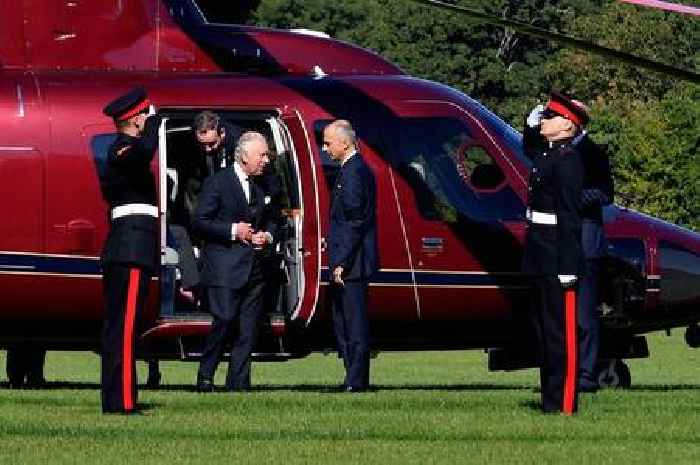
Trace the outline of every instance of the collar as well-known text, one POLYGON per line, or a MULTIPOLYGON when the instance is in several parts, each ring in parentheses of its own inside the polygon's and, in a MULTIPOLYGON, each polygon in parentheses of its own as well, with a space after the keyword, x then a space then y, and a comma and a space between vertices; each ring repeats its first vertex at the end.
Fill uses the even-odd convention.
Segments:
POLYGON ((234 171, 241 182, 245 181, 248 182, 249 180, 250 175, 249 175, 244 171, 242 167, 238 161, 234 162, 234 171))
POLYGON ((341 161, 341 167, 345 165, 351 158, 357 154, 357 150, 353 150, 345 159, 341 161))

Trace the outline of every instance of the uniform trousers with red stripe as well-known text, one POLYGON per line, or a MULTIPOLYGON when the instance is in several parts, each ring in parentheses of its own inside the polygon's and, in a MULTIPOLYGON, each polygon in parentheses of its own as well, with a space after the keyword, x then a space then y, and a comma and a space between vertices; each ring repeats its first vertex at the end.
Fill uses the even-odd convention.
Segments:
POLYGON ((137 402, 137 383, 134 354, 137 316, 141 313, 147 296, 147 289, 151 276, 150 272, 141 268, 118 264, 110 264, 105 267, 103 276, 105 308, 102 334, 101 393, 103 413, 127 413, 135 410, 137 402))
POLYGON ((534 280, 535 294, 534 318, 540 347, 540 375, 542 406, 544 413, 559 412, 570 414, 576 412, 578 405, 578 363, 577 327, 574 288, 565 290, 556 276, 543 276, 534 280))

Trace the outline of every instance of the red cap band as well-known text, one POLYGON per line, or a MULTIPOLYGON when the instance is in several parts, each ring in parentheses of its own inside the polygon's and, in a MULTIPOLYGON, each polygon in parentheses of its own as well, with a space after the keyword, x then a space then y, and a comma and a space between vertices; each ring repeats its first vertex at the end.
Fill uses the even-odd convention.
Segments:
POLYGON ((118 121, 123 121, 127 120, 136 115, 150 106, 150 102, 149 99, 144 99, 143 101, 131 109, 127 112, 117 118, 118 121))
POLYGON ((557 113, 570 120, 579 126, 581 126, 583 122, 580 116, 577 115, 564 105, 561 103, 556 101, 550 100, 546 108, 551 110, 557 113))

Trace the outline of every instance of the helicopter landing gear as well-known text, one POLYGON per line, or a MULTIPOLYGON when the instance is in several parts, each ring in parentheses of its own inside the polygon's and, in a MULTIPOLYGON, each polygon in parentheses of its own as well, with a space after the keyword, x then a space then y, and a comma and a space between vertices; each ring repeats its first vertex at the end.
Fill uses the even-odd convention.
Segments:
POLYGON ((700 347, 700 326, 695 324, 690 326, 686 329, 685 336, 685 340, 688 346, 692 348, 696 348, 700 347))
POLYGON ((619 359, 610 359, 612 360, 603 361, 598 364, 596 368, 598 384, 601 389, 612 388, 629 388, 631 385, 631 375, 629 367, 625 362, 619 359))
POLYGON ((11 389, 29 388, 32 389, 45 387, 46 383, 43 372, 46 354, 46 350, 42 348, 39 349, 30 347, 11 347, 7 349, 6 362, 6 372, 11 389))
POLYGON ((156 389, 160 387, 162 377, 161 373, 159 369, 159 359, 152 359, 147 361, 148 369, 148 375, 146 383, 146 387, 150 389, 156 389))

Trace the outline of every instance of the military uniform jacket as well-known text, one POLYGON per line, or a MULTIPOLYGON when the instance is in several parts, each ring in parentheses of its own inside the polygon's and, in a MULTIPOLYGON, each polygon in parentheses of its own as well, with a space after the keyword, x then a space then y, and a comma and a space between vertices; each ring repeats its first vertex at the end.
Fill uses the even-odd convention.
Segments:
POLYGON ((344 268, 343 278, 350 280, 367 280, 378 268, 378 255, 376 231, 376 186, 374 176, 360 155, 356 153, 347 160, 340 170, 332 193, 330 215, 329 250, 329 266, 331 271, 340 265, 344 268))
MULTIPOLYGON (((101 181, 103 196, 111 209, 117 206, 133 203, 156 205, 156 193, 155 180, 150 167, 158 141, 158 128, 160 124, 160 117, 152 116, 147 119, 143 136, 139 138, 120 133, 109 149, 105 173, 101 181)), ((129 215, 112 220, 110 229, 102 255, 103 266, 114 264, 131 265, 155 270, 158 262, 158 237, 157 218, 144 215, 129 215)))
POLYGON ((533 129, 526 126, 524 143, 527 154, 533 162, 529 180, 528 208, 533 211, 556 215, 556 225, 528 223, 523 264, 523 271, 529 274, 542 276, 571 275, 579 275, 582 268, 581 233, 581 198, 584 172, 580 154, 576 149, 565 144, 550 146, 530 143, 529 138, 538 136, 533 129))
POLYGON ((265 195, 261 188, 253 182, 249 182, 251 200, 250 204, 247 202, 243 188, 232 166, 217 173, 206 180, 200 195, 193 223, 194 232, 206 242, 203 249, 201 283, 206 286, 223 287, 234 289, 241 289, 249 281, 254 255, 255 251, 251 245, 232 239, 232 224, 242 222, 250 222, 254 230, 269 231, 275 239, 276 225, 274 221, 267 222, 263 209, 265 195))

